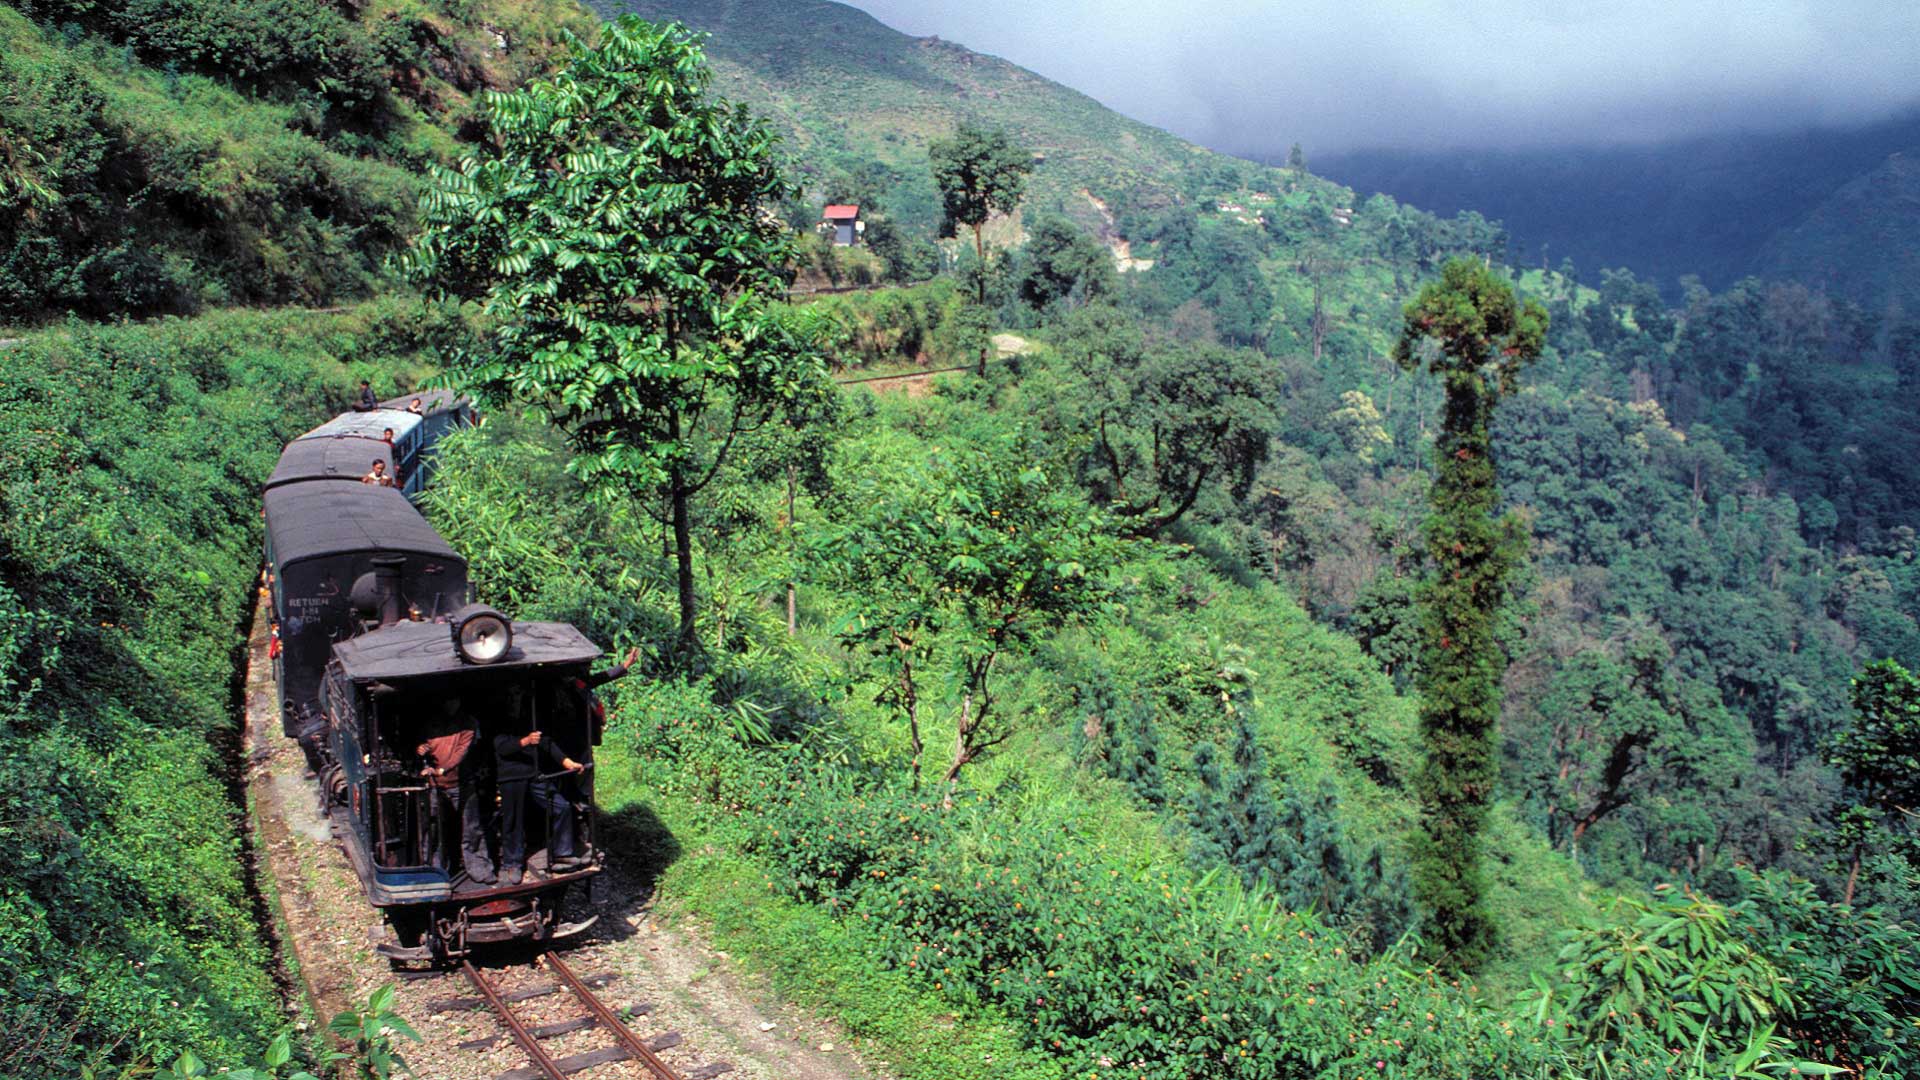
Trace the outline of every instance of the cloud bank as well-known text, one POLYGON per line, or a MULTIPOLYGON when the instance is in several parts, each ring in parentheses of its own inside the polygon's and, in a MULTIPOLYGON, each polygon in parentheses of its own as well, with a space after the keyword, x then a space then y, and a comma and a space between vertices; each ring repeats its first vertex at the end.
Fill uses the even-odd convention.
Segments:
POLYGON ((1574 145, 1650 142, 1716 132, 1841 126, 1871 122, 1920 106, 1920 5, 1910 0, 1622 0, 1602 5, 1555 0, 1392 0, 1263 2, 1244 0, 850 0, 893 27, 917 35, 934 34, 1017 63, 1074 87, 1129 115, 1216 148, 1245 154, 1278 154, 1298 140, 1312 153, 1380 146, 1443 147, 1574 145))

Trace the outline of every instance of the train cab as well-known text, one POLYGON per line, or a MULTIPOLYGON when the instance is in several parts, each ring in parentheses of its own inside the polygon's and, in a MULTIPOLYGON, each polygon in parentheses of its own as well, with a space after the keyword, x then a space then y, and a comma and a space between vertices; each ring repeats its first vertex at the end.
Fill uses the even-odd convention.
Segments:
MULTIPOLYGON (((566 936, 583 928, 559 923, 555 894, 598 873, 593 810, 593 729, 589 701, 576 689, 601 651, 570 624, 512 621, 480 605, 471 605, 442 622, 397 621, 335 645, 320 691, 331 753, 342 769, 345 847, 371 902, 395 915, 403 949, 419 944, 407 938, 425 934, 450 952, 488 941, 566 936), (510 798, 507 784, 497 781, 493 746, 539 731, 544 742, 540 777, 558 798, 528 800, 522 825, 526 867, 521 881, 473 881, 460 863, 459 822, 445 799, 435 799, 421 748, 430 735, 450 725, 476 734, 463 765, 487 808, 510 798), (571 835, 573 859, 555 858, 556 835, 571 835), (564 757, 582 767, 571 771, 556 764, 564 757), (410 912, 426 920, 403 925, 410 912)), ((503 849, 506 814, 487 814, 486 842, 495 852, 503 849)))

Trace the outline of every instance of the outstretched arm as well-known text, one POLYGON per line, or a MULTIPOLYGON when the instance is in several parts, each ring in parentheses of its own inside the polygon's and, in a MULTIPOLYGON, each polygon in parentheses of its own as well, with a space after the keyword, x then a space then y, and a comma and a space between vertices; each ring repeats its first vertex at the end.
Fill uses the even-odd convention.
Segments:
POLYGON ((632 646, 620 663, 602 672, 587 676, 585 680, 588 688, 594 688, 625 676, 631 667, 639 658, 640 650, 638 646, 632 646))

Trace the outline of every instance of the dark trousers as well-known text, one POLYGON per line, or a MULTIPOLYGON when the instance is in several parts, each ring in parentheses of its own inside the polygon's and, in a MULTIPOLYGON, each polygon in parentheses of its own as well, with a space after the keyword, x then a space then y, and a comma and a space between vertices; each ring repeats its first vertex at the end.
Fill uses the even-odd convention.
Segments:
POLYGON ((539 807, 546 816, 550 836, 549 859, 567 858, 575 854, 573 805, 552 780, 537 778, 499 781, 501 820, 501 869, 508 871, 525 868, 527 849, 526 830, 529 806, 539 807))
POLYGON ((451 874, 452 836, 457 823, 462 867, 470 878, 484 882, 494 877, 494 870, 487 846, 486 827, 486 799, 478 783, 464 776, 455 788, 431 788, 434 804, 434 827, 431 831, 431 863, 451 874))

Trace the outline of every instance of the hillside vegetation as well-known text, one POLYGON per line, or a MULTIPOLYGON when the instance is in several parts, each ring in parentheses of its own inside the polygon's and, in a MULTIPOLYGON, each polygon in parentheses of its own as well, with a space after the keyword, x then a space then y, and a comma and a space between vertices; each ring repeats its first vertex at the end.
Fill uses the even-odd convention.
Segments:
POLYGON ((69 310, 93 317, 189 312, 224 304, 325 304, 369 295, 381 282, 385 256, 411 233, 419 170, 425 163, 454 157, 480 90, 515 84, 547 61, 562 30, 591 25, 570 0, 380 0, 347 8, 274 0, 153 4, 122 0, 21 0, 0 5, 0 324, 34 321, 69 310))
POLYGON ((254 1057, 286 1020, 271 949, 252 887, 240 813, 226 785, 238 769, 231 685, 254 595, 259 555, 258 486, 287 440, 344 405, 356 374, 420 372, 448 327, 403 304, 380 304, 334 315, 229 313, 135 327, 72 326, 35 333, 0 355, 0 463, 6 478, 0 545, 0 840, 9 854, 0 881, 0 1054, 10 1077, 76 1076, 83 1067, 165 1061, 189 1046, 217 1065, 254 1057))
POLYGON ((989 120, 1047 159, 1036 179, 1031 204, 1092 213, 1080 188, 1110 198, 1122 193, 1142 203, 1175 201, 1185 189, 1189 173, 1228 162, 1165 132, 1127 119, 1084 95, 1011 64, 935 38, 908 38, 853 7, 827 0, 725 0, 715 4, 680 0, 592 0, 591 6, 604 16, 629 10, 651 20, 676 20, 713 35, 709 50, 721 92, 751 106, 785 133, 797 170, 816 202, 878 199, 887 211, 923 233, 937 221, 937 195, 925 167, 927 143, 967 119, 989 120))
POLYGON ((1770 236, 1756 263, 1758 273, 1804 281, 1834 295, 1855 298, 1870 311, 1920 310, 1920 265, 1916 265, 1920 239, 1920 140, 1847 181, 1798 221, 1770 236))

